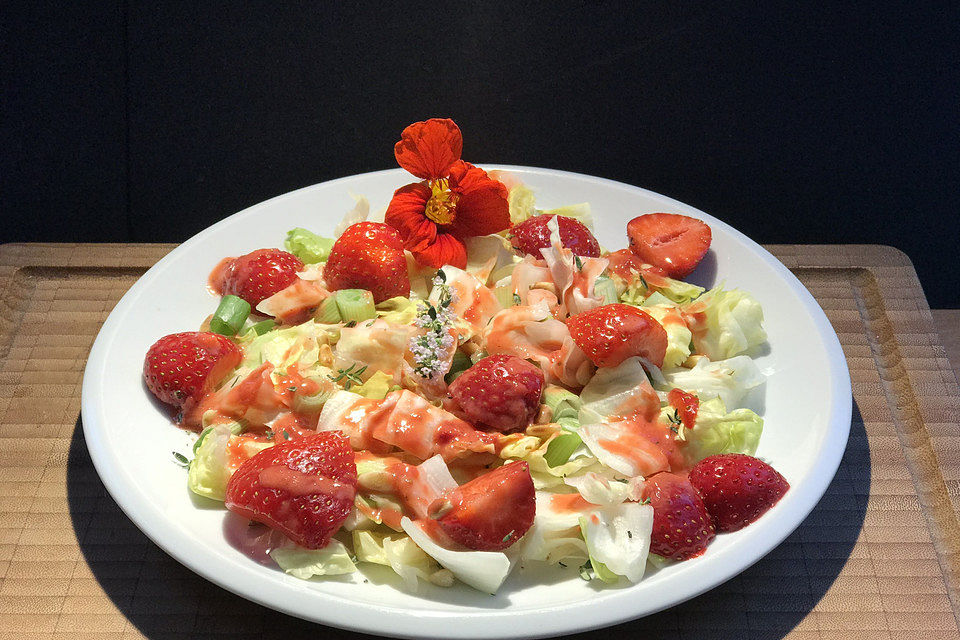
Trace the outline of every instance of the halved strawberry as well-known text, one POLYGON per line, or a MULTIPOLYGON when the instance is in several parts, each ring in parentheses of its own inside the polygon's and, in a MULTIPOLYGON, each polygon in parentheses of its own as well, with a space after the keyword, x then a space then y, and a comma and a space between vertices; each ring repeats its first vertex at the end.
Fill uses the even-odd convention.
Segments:
POLYGON ((330 291, 357 288, 371 291, 376 303, 393 297, 410 295, 410 285, 402 238, 396 230, 384 223, 360 222, 348 227, 333 246, 324 270, 324 279, 330 291))
POLYGON ((481 359, 452 382, 449 387, 449 393, 458 406, 454 413, 475 426, 502 432, 507 432, 527 427, 538 414, 544 382, 544 374, 540 368, 514 355, 498 354, 481 359))
POLYGON ((222 272, 222 280, 219 287, 222 294, 231 294, 242 298, 255 308, 261 301, 284 289, 297 280, 296 273, 304 269, 304 263, 293 254, 279 249, 270 248, 257 250, 234 259, 222 272))
MULTIPOLYGON (((534 256, 538 259, 542 258, 540 248, 547 248, 551 246, 550 236, 551 232, 547 225, 554 216, 550 215, 538 215, 530 218, 512 228, 510 232, 512 237, 511 241, 514 248, 520 253, 534 256)), ((563 216, 555 216, 558 220, 559 233, 562 246, 571 250, 574 254, 587 257, 600 257, 600 246, 596 239, 586 226, 574 218, 563 216)))
POLYGON ((357 487, 357 475, 354 454, 347 440, 340 432, 322 432, 283 442, 265 450, 245 461, 230 479, 227 486, 225 504, 228 509, 242 516, 267 525, 282 532, 299 545, 311 549, 325 547, 351 512, 357 487))
POLYGON ((631 249, 642 261, 661 268, 668 277, 682 278, 691 273, 707 252, 711 244, 712 234, 710 227, 698 219, 677 214, 661 213, 655 213, 636 217, 628 223, 627 228, 631 249))
POLYGON ((654 475, 646 480, 642 493, 642 500, 649 500, 654 512, 650 551, 659 555, 677 560, 689 559, 702 553, 715 535, 715 529, 703 501, 692 484, 683 477, 670 473, 662 472, 654 475))
POLYGON ((510 546, 526 533, 533 523, 536 508, 534 487, 527 462, 514 462, 498 468, 474 479, 448 493, 435 501, 428 510, 446 534, 455 541, 471 549, 486 551, 499 551, 510 546))
POLYGON ((183 408, 188 402, 195 402, 224 379, 226 375, 240 364, 242 357, 240 349, 226 337, 212 332, 183 332, 162 337, 150 347, 145 357, 143 373, 146 383, 151 392, 162 402, 183 408))
POLYGON ((700 493, 718 531, 736 531, 752 523, 779 501, 789 488, 789 483, 772 467, 758 458, 743 454, 722 454, 707 457, 695 465, 689 475, 690 482, 700 493))
POLYGON ((636 307, 619 303, 598 307, 567 318, 567 324, 574 341, 599 368, 616 366, 629 357, 640 356, 649 360, 658 367, 662 365, 667 346, 667 335, 663 326, 647 313, 636 307))

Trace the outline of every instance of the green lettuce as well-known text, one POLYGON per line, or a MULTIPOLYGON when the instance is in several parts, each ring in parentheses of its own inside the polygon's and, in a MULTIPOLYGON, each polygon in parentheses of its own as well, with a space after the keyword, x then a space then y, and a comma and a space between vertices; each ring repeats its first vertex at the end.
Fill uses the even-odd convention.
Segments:
MULTIPOLYGON (((227 483, 235 470, 229 465, 228 452, 228 445, 237 438, 231 428, 240 423, 233 422, 214 425, 204 430, 194 447, 194 457, 189 464, 188 475, 188 488, 197 495, 220 501, 224 500, 227 483)), ((272 443, 248 439, 244 444, 246 454, 251 457, 263 449, 270 447, 272 443)))
POLYGON ((306 580, 316 576, 341 575, 355 572, 356 568, 346 547, 334 538, 327 546, 321 549, 308 549, 300 547, 281 547, 270 551, 271 558, 287 573, 297 578, 306 580))
POLYGON ((715 398, 700 403, 694 427, 683 431, 686 442, 685 453, 693 463, 711 455, 733 453, 754 455, 763 429, 763 419, 751 410, 742 408, 728 413, 721 399, 715 398))
POLYGON ((376 310, 379 317, 392 324, 403 325, 411 324, 416 320, 418 307, 417 303, 406 297, 399 296, 388 299, 376 305, 376 310))
MULTIPOLYGON (((690 345, 692 338, 692 333, 684 321, 675 321, 665 322, 665 318, 669 315, 674 315, 674 320, 680 313, 671 305, 659 305, 653 306, 644 304, 644 310, 656 319, 664 328, 667 334, 668 341, 663 363, 663 368, 678 367, 691 355, 690 345)), ((654 296, 660 296, 657 292, 654 296)))
POLYGON ((762 326, 763 312, 759 303, 749 294, 736 289, 728 291, 718 288, 706 293, 689 306, 689 311, 699 318, 695 327, 693 342, 697 353, 702 353, 712 360, 722 360, 733 357, 765 342, 768 336, 762 326))
POLYGON ((328 257, 334 243, 333 239, 322 237, 308 230, 299 227, 288 231, 284 244, 285 248, 306 264, 312 264, 325 261, 328 257))

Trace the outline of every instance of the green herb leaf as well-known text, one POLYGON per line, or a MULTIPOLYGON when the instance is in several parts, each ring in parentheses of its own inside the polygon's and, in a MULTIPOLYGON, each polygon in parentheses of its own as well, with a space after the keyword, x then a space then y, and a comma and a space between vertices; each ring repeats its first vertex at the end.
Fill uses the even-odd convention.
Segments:
POLYGON ((173 451, 172 454, 175 460, 182 466, 186 467, 190 465, 190 460, 186 456, 181 453, 173 451))

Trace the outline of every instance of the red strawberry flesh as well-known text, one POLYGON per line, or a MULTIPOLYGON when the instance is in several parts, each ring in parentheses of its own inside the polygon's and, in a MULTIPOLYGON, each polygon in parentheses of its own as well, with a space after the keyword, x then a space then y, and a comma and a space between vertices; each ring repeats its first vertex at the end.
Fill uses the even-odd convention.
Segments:
POLYGON ((312 549, 325 548, 352 510, 357 484, 357 475, 354 454, 346 438, 337 432, 321 432, 281 443, 264 450, 244 462, 228 482, 225 503, 229 510, 280 531, 300 546, 312 549))
POLYGON ((355 288, 370 290, 376 303, 393 297, 410 295, 410 285, 402 238, 396 230, 384 223, 362 222, 349 226, 334 244, 324 270, 324 279, 330 291, 355 288))
POLYGON ((715 536, 715 529, 702 499, 690 482, 679 475, 663 472, 654 475, 646 480, 642 494, 643 501, 649 500, 654 512, 650 551, 659 555, 676 560, 684 560, 700 555, 715 536))
POLYGON ((551 232, 547 225, 552 218, 557 217, 560 239, 562 246, 571 250, 574 254, 587 257, 600 257, 600 246, 596 239, 585 225, 573 218, 562 216, 540 215, 529 218, 511 229, 512 245, 519 253, 531 255, 539 259, 543 257, 540 249, 551 247, 550 236, 551 232))
POLYGON ((516 462, 505 465, 478 477, 455 489, 433 503, 428 511, 434 514, 442 530, 456 542, 474 550, 489 551, 498 551, 508 548, 527 532, 533 523, 536 508, 534 485, 526 462, 516 462))
POLYGON ((634 306, 616 303, 585 311, 568 318, 567 325, 574 341, 584 351, 594 364, 600 367, 615 367, 629 357, 640 356, 649 360, 656 366, 662 366, 667 346, 667 335, 663 326, 647 313, 634 306))
POLYGON ((260 249, 237 258, 224 269, 220 289, 222 294, 231 294, 242 298, 255 308, 261 301, 284 289, 295 282, 297 278, 296 274, 304 269, 304 263, 293 254, 277 249, 260 249))
POLYGON ((144 363, 144 377, 149 390, 162 402, 180 407, 196 401, 222 381, 226 375, 240 364, 242 357, 240 349, 226 337, 210 332, 184 332, 165 336, 153 344, 147 352, 144 363))
POLYGON ((637 217, 630 221, 627 226, 631 250, 644 262, 660 268, 668 276, 674 278, 683 278, 693 271, 709 249, 713 237, 710 227, 698 219, 677 214, 661 213, 654 213, 637 217))
POLYGON ((690 472, 689 480, 700 493, 718 531, 736 531, 755 521, 779 501, 789 488, 789 483, 772 467, 758 458, 742 454, 722 454, 707 457, 696 464, 690 472))
POLYGON ((499 354, 484 358, 461 374, 449 387, 449 392, 458 405, 457 415, 477 427, 502 432, 508 432, 524 428, 532 422, 538 413, 545 378, 542 369, 514 355, 499 354))

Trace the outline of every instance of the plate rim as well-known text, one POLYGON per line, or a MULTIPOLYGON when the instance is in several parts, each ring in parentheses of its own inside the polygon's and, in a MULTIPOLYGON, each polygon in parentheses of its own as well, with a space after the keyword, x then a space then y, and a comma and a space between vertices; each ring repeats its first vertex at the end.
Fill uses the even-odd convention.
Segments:
POLYGON ((721 564, 722 570, 666 596, 648 600, 641 608, 620 607, 631 587, 612 590, 601 601, 519 610, 480 609, 470 620, 483 623, 483 633, 471 633, 466 624, 451 629, 443 624, 451 618, 462 619, 462 613, 401 609, 305 590, 295 592, 296 598, 271 598, 269 590, 258 591, 231 583, 230 574, 238 568, 241 575, 259 576, 251 567, 228 567, 224 576, 185 545, 178 548, 171 539, 157 531, 165 526, 149 520, 151 514, 132 492, 124 491, 121 472, 111 465, 104 429, 104 408, 98 389, 111 339, 116 331, 120 312, 133 303, 139 291, 190 247, 229 223, 305 191, 385 174, 407 175, 402 169, 389 169, 345 176, 296 189, 264 200, 226 217, 195 234, 148 269, 120 299, 100 329, 85 365, 81 395, 81 414, 84 436, 92 461, 109 494, 138 529, 174 559, 202 577, 242 597, 278 611, 318 623, 365 633, 382 634, 386 628, 391 636, 415 638, 516 638, 523 627, 529 631, 521 637, 542 637, 586 631, 637 619, 689 600, 742 573, 776 547, 804 521, 822 497, 838 469, 848 439, 852 414, 852 392, 849 372, 840 342, 821 307, 793 273, 766 249, 729 224, 680 201, 646 189, 615 180, 556 169, 487 163, 480 165, 486 169, 582 180, 598 185, 635 192, 702 217, 753 250, 790 288, 812 319, 827 356, 830 371, 828 427, 807 478, 791 512, 784 512, 767 527, 772 534, 754 547, 758 550, 747 563, 737 561, 721 564), (329 599, 349 606, 326 608, 322 616, 295 605, 305 598, 329 599), (389 627, 371 625, 371 613, 390 616, 389 627), (557 613, 576 611, 575 624, 569 624, 569 616, 557 613))

